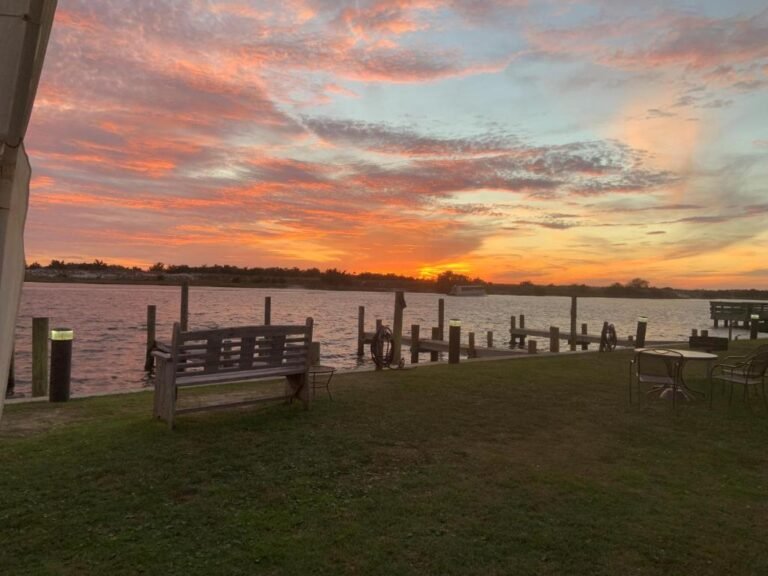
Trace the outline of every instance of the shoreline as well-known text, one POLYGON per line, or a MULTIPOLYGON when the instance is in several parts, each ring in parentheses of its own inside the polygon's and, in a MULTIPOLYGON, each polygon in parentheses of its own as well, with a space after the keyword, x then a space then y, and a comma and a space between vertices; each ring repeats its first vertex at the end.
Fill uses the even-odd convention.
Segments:
MULTIPOLYGON (((228 281, 219 277, 189 274, 170 275, 166 273, 163 278, 141 277, 105 277, 97 275, 79 276, 39 276, 28 271, 23 282, 33 284, 67 284, 145 286, 181 286, 185 281, 195 287, 261 289, 283 290, 288 289, 347 292, 391 292, 399 290, 414 293, 435 294, 440 296, 463 299, 468 297, 441 293, 427 287, 397 284, 383 286, 379 284, 338 285, 323 283, 256 282, 228 281)), ((761 302, 768 302, 768 291, 749 290, 757 293, 749 296, 734 294, 745 290, 674 290, 674 294, 667 292, 658 295, 648 294, 621 294, 601 293, 602 288, 592 287, 581 287, 574 291, 568 286, 535 286, 544 290, 515 289, 505 286, 500 288, 489 284, 486 288, 488 296, 542 296, 621 299, 654 300, 735 300, 761 302)))

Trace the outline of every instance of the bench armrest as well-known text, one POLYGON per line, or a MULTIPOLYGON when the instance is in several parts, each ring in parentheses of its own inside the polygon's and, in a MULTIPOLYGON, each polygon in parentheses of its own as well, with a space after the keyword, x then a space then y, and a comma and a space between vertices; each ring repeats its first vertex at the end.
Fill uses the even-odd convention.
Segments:
POLYGON ((152 356, 159 359, 163 359, 169 361, 170 361, 172 357, 171 354, 157 350, 153 350, 151 353, 152 356))

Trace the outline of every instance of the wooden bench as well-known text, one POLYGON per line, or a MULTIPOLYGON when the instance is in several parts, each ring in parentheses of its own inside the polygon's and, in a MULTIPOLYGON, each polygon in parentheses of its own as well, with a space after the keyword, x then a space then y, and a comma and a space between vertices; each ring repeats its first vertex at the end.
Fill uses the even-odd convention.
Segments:
POLYGON ((691 336, 689 339, 689 348, 693 350, 703 350, 709 352, 728 350, 729 343, 728 338, 723 337, 703 336, 691 336))
POLYGON ((154 417, 165 420, 172 429, 175 415, 185 413, 252 404, 269 400, 299 398, 308 409, 311 395, 308 377, 313 326, 313 319, 308 317, 304 326, 277 325, 251 326, 181 332, 179 323, 174 324, 172 340, 166 351, 157 350, 152 353, 157 362, 154 404, 154 417), (185 387, 253 381, 282 376, 287 377, 286 390, 283 395, 184 408, 177 408, 178 389, 185 387))

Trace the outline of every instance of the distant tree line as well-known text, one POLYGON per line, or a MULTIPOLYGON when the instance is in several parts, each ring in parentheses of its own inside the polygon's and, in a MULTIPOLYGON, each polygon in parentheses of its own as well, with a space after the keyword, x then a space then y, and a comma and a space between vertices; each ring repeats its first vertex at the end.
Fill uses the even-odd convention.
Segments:
POLYGON ((70 274, 77 271, 96 273, 102 282, 177 283, 180 277, 189 277, 202 284, 218 285, 289 286, 297 285, 307 288, 361 290, 402 290, 414 292, 434 292, 447 294, 454 285, 483 285, 488 293, 518 295, 645 298, 673 299, 678 298, 768 300, 768 290, 744 289, 725 290, 660 288, 651 286, 647 280, 635 278, 623 284, 618 282, 605 286, 537 284, 527 280, 519 283, 497 284, 450 271, 443 272, 433 279, 418 278, 390 273, 352 273, 334 268, 322 270, 316 267, 306 269, 277 267, 242 267, 230 265, 205 265, 197 266, 155 263, 145 270, 137 266, 128 267, 104 262, 97 259, 92 262, 68 262, 53 259, 46 267, 37 262, 28 265, 28 280, 57 280, 78 281, 77 277, 70 274), (35 272, 47 270, 47 276, 35 272))

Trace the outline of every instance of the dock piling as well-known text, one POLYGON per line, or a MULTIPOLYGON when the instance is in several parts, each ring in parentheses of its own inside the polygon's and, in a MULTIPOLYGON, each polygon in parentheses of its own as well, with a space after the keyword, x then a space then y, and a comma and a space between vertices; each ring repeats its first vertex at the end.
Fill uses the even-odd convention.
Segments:
POLYGON ((448 360, 449 364, 455 364, 459 363, 460 359, 461 321, 453 318, 449 323, 449 350, 448 354, 449 356, 448 360))
POLYGON ((271 297, 266 295, 264 303, 264 325, 271 325, 271 297))
POLYGON ((180 322, 180 327, 181 331, 188 331, 189 301, 189 281, 185 280, 181 286, 180 322))
POLYGON ((493 344, 494 340, 493 331, 487 331, 487 347, 489 348, 493 348, 493 344))
POLYGON ((146 340, 146 352, 144 370, 147 372, 151 372, 154 367, 154 359, 152 355, 152 352, 155 346, 156 336, 156 305, 147 305, 146 340))
POLYGON ((420 329, 420 325, 416 324, 411 324, 411 363, 416 365, 419 361, 420 329))
POLYGON ((468 358, 473 358, 477 357, 475 342, 475 332, 468 332, 468 358))
POLYGON ((438 300, 438 321, 439 335, 437 339, 444 340, 445 336, 445 301, 443 297, 438 300))
MULTIPOLYGON (((433 340, 441 340, 440 335, 440 327, 433 327, 432 329, 431 336, 433 340)), ((430 362, 437 362, 439 359, 439 352, 433 350, 430 354, 430 362)))
POLYGON ((645 341, 647 326, 647 317, 643 316, 639 316, 637 320, 636 334, 635 339, 635 348, 641 348, 645 346, 645 341))
MULTIPOLYGON (((584 336, 588 335, 588 324, 586 323, 582 323, 581 326, 581 334, 584 336)), ((584 341, 583 341, 581 345, 581 350, 585 351, 589 349, 589 343, 584 341)))
POLYGON ((32 324, 32 396, 37 397, 46 396, 48 392, 48 383, 49 379, 48 370, 48 363, 49 359, 48 352, 49 318, 38 317, 33 319, 32 324))
POLYGON ((364 356, 365 330, 365 306, 359 306, 358 311, 358 332, 357 353, 358 357, 364 356))
POLYGON ((560 337, 559 332, 559 327, 554 326, 550 326, 550 343, 549 347, 551 352, 558 353, 560 352, 560 343, 559 341, 560 337))
POLYGON ((401 357, 402 328, 403 326, 403 312, 406 305, 403 291, 396 291, 395 294, 394 315, 393 330, 393 355, 392 364, 397 367, 400 363, 401 357))
POLYGON ((536 354, 537 352, 537 341, 535 340, 529 340, 528 343, 528 347, 527 349, 529 354, 536 354))
POLYGON ((569 347, 571 351, 576 351, 577 347, 576 341, 577 333, 577 297, 572 295, 571 299, 570 320, 570 336, 569 347))

